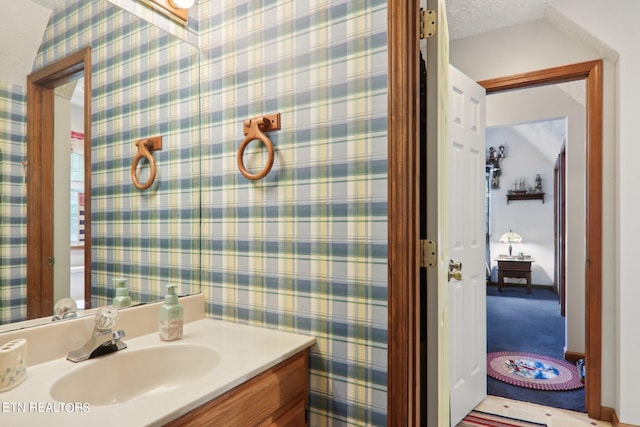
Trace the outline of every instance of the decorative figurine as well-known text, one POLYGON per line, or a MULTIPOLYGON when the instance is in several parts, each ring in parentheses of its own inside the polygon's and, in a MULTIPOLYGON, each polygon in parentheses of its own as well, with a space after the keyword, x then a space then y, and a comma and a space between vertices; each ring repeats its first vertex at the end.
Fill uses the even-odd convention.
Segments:
POLYGON ((500 162, 505 156, 505 149, 504 145, 500 145, 497 150, 493 147, 489 147, 487 154, 486 161, 486 165, 491 166, 492 175, 491 178, 491 188, 497 189, 500 185, 500 174, 501 176, 500 162))
POLYGON ((535 185, 534 192, 537 193, 541 193, 542 191, 542 181, 541 176, 540 174, 536 174, 535 181, 535 185))

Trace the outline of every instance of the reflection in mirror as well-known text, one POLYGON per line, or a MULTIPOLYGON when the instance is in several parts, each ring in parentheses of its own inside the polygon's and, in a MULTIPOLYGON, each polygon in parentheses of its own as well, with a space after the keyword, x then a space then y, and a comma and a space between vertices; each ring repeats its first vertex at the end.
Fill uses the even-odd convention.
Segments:
MULTIPOLYGON (((56 230, 54 244, 55 272, 54 283, 58 284, 54 289, 54 302, 66 297, 72 297, 80 309, 85 309, 85 278, 85 225, 85 211, 85 193, 90 194, 85 187, 85 171, 90 175, 90 163, 85 169, 85 141, 90 148, 90 142, 85 137, 85 105, 84 76, 55 89, 54 132, 55 136, 54 149, 55 175, 54 180, 58 185, 54 185, 54 229, 56 230)), ((86 200, 90 204, 90 198, 86 200)))
MULTIPOLYGON (((90 133, 91 181, 90 195, 91 228, 86 230, 92 246, 89 256, 91 273, 87 282, 89 288, 85 299, 94 307, 112 303, 115 296, 113 277, 126 277, 134 303, 159 300, 163 295, 166 283, 177 283, 181 294, 199 292, 200 205, 199 90, 199 52, 195 47, 166 31, 177 24, 162 21, 155 12, 130 0, 33 0, 38 8, 43 4, 54 5, 46 28, 40 36, 41 43, 25 76, 87 46, 91 48, 92 72, 86 87, 91 87, 91 128, 83 133, 90 133), (144 192, 136 190, 130 180, 129 171, 135 151, 135 140, 161 134, 165 148, 156 157, 158 168, 157 186, 144 192), (136 15, 114 4, 126 4, 136 15)), ((26 319, 26 263, 31 254, 26 253, 26 184, 22 166, 26 161, 26 93, 23 76, 22 83, 0 81, 0 120, 8 119, 10 132, 0 133, 3 195, 0 229, 3 255, 10 254, 12 259, 0 267, 0 324, 26 319)), ((48 311, 43 319, 50 322, 54 301, 52 296, 48 311)), ((144 179, 149 167, 142 163, 139 178, 144 179)))
MULTIPOLYGON (((91 85, 91 49, 87 47, 54 62, 27 76, 27 305, 27 315, 29 319, 50 316, 54 302, 70 295, 70 206, 69 196, 71 185, 70 173, 71 131, 71 107, 64 95, 65 89, 80 78, 86 81, 83 96, 83 107, 80 111, 79 126, 83 131, 82 150, 83 154, 81 172, 82 186, 81 191, 89 207, 86 211, 85 234, 89 240, 84 247, 82 264, 86 278, 84 283, 90 283, 91 227, 90 215, 91 195, 91 85)), ((79 302, 83 308, 90 304, 90 298, 84 298, 79 302)))

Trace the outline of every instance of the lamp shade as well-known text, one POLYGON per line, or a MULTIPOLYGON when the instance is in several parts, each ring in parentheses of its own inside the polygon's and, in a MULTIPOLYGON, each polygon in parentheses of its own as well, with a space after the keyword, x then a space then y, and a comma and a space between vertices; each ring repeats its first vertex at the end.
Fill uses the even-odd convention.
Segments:
POLYGON ((501 236, 500 241, 502 243, 520 243, 523 241, 522 237, 518 234, 510 230, 509 232, 505 233, 501 236))
POLYGON ((509 243, 509 256, 512 256, 512 244, 515 243, 521 243, 522 241, 522 237, 518 234, 511 230, 507 233, 505 233, 501 236, 500 241, 502 243, 509 243))

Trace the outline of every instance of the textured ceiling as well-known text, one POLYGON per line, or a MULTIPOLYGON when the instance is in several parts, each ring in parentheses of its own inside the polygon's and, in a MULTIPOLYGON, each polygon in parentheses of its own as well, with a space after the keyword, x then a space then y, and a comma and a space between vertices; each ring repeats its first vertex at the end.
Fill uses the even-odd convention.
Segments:
POLYGON ((38 4, 23 0, 18 1, 0 0, 0 9, 3 15, 3 21, 0 27, 0 60, 3 64, 0 68, 0 81, 24 86, 26 75, 31 72, 34 59, 42 40, 42 36, 51 14, 51 10, 38 4))
POLYGON ((59 5, 64 3, 64 0, 31 0, 32 2, 37 3, 43 6, 53 10, 55 8, 59 5))
POLYGON ((542 18, 544 14, 544 5, 550 0, 445 0, 446 5, 450 36, 452 40, 470 36, 501 28, 520 24, 542 18))
MULTIPOLYGON (((0 81, 24 86, 26 82, 26 77, 32 70, 35 57, 38 52, 52 10, 63 5, 66 0, 0 0, 0 9, 3 13, 3 24, 0 28, 0 65, 0 81)), ((70 97, 73 91, 72 103, 82 102, 84 85, 77 82, 71 86, 76 90, 68 92, 70 97)))

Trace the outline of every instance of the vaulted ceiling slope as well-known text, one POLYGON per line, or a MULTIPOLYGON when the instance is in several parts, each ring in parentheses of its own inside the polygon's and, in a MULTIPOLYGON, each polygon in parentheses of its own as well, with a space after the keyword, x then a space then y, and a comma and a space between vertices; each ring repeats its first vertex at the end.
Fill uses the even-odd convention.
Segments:
POLYGON ((60 0, 0 0, 0 10, 2 10, 2 25, 0 25, 0 81, 25 86, 26 82, 26 77, 32 70, 35 59, 51 14, 54 3, 60 0))
POLYGON ((453 40, 471 36, 501 28, 508 27, 540 19, 544 16, 545 5, 550 0, 445 0, 450 37, 453 40))

